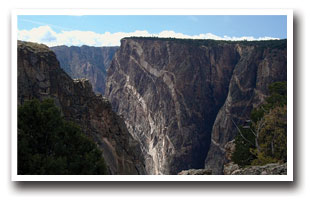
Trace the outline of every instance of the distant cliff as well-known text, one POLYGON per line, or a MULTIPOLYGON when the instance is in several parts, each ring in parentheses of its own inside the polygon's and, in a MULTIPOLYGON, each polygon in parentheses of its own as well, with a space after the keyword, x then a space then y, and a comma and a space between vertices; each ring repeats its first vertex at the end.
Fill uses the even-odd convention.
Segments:
POLYGON ((61 68, 72 78, 85 78, 89 80, 93 87, 93 90, 97 93, 104 94, 105 84, 106 71, 109 66, 114 55, 118 48, 119 47, 93 47, 84 45, 80 47, 74 46, 69 47, 67 46, 59 46, 51 47, 50 49, 55 52, 56 56, 60 63, 61 68))
POLYGON ((157 38, 140 38, 135 37, 122 39, 120 48, 114 57, 108 71, 105 95, 111 101, 113 109, 123 117, 130 133, 140 143, 146 163, 147 174, 174 174, 187 169, 200 169, 206 167, 211 170, 213 174, 223 174, 223 167, 225 160, 225 152, 224 147, 226 143, 234 138, 236 134, 236 128, 234 123, 241 124, 247 119, 252 108, 261 103, 268 92, 267 87, 272 82, 286 80, 286 40, 249 42, 245 41, 234 42, 228 41, 198 40, 167 39, 157 38))
POLYGON ((109 101, 102 97, 102 95, 97 95, 92 91, 92 87, 88 80, 84 79, 77 79, 73 80, 59 67, 59 63, 55 55, 47 46, 34 43, 24 42, 19 41, 17 50, 18 52, 18 104, 22 104, 26 100, 34 99, 35 98, 41 100, 47 98, 53 98, 55 102, 60 108, 64 117, 68 120, 72 121, 79 125, 84 133, 96 142, 98 146, 103 152, 104 158, 109 168, 110 174, 145 174, 144 164, 144 160, 141 154, 140 145, 132 137, 127 130, 123 120, 113 112, 109 101))

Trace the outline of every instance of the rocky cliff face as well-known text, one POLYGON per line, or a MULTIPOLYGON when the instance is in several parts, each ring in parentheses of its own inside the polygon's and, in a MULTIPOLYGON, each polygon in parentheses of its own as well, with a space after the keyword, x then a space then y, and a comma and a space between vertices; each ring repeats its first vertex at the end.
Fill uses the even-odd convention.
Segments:
POLYGON ((126 38, 121 41, 121 47, 114 57, 108 72, 105 94, 111 102, 114 110, 123 117, 129 131, 135 139, 139 141, 146 161, 146 169, 148 174, 174 174, 186 169, 200 169, 206 166, 214 173, 222 174, 225 157, 224 145, 236 135, 234 123, 240 123, 247 118, 252 107, 262 102, 267 92, 267 86, 274 81, 281 81, 286 79, 286 41, 240 42, 219 42, 208 40, 187 40, 140 38, 126 38))
POLYGON ((262 103, 268 93, 268 86, 272 83, 278 81, 285 81, 287 76, 287 64, 286 41, 285 42, 285 46, 278 41, 279 44, 272 48, 272 45, 265 47, 261 43, 256 46, 246 45, 236 45, 236 49, 240 55, 240 59, 234 69, 229 86, 229 91, 226 100, 224 104, 218 113, 212 129, 212 136, 210 149, 206 161, 206 168, 212 170, 213 174, 223 174, 223 166, 227 161, 227 157, 225 157, 225 147, 226 143, 234 138, 237 132, 235 127, 238 125, 242 125, 246 120, 250 118, 250 113, 252 109, 262 103))
POLYGON ((69 47, 67 46, 59 46, 51 47, 50 49, 55 52, 56 56, 60 63, 61 68, 72 78, 85 78, 89 80, 93 87, 93 90, 97 93, 105 94, 104 93, 106 77, 106 71, 110 65, 112 59, 114 55, 118 48, 119 47, 92 47, 84 45, 80 47, 74 46, 69 47))
POLYGON ((77 79, 73 80, 61 69, 54 53, 46 46, 33 43, 23 42, 18 41, 18 104, 22 104, 26 100, 35 98, 40 99, 49 98, 53 98, 58 106, 60 107, 63 114, 66 119, 74 122, 79 125, 85 134, 95 141, 103 152, 104 158, 109 168, 111 174, 145 174, 144 161, 141 153, 140 145, 130 136, 122 119, 112 111, 110 103, 101 95, 97 95, 92 91, 92 87, 88 80, 84 79, 77 79))

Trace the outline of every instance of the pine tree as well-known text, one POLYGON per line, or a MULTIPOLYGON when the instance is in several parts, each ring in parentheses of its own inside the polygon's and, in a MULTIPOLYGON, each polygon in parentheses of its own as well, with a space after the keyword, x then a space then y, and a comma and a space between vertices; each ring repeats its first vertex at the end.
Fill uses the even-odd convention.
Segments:
POLYGON ((286 82, 275 82, 269 86, 269 95, 266 99, 265 103, 252 110, 251 115, 250 126, 246 129, 238 129, 238 134, 235 139, 236 149, 232 158, 233 162, 241 166, 252 165, 263 165, 268 163, 281 162, 286 162, 287 152, 287 129, 286 131, 287 123, 286 121, 287 117, 286 109, 287 93, 287 89, 286 82))

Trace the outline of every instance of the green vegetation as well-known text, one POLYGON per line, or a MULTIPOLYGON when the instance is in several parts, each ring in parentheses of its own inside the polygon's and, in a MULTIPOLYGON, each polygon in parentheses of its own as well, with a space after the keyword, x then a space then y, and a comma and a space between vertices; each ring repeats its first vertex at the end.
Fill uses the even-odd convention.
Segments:
POLYGON ((267 97, 265 103, 259 107, 252 110, 251 115, 251 122, 248 127, 238 129, 239 133, 235 139, 236 149, 232 157, 233 162, 241 166, 242 167, 250 165, 263 165, 270 163, 280 162, 281 163, 286 162, 287 158, 287 111, 286 107, 287 93, 286 82, 275 82, 269 86, 269 91, 270 95, 267 97))
POLYGON ((272 162, 286 162, 287 154, 287 140, 286 142, 287 134, 287 129, 286 131, 287 126, 286 117, 287 113, 286 106, 277 106, 264 115, 260 122, 264 123, 258 134, 257 140, 258 142, 258 148, 253 151, 257 155, 257 159, 253 160, 252 165, 266 164, 272 162))
POLYGON ((232 161, 242 167, 244 167, 250 165, 253 160, 257 158, 256 157, 252 152, 252 151, 255 147, 255 137, 251 131, 250 129, 245 129, 240 126, 238 131, 240 132, 235 138, 235 143, 236 149, 232 156, 232 161))
POLYGON ((18 108, 18 174, 25 175, 78 175, 101 174, 107 174, 107 169, 101 151, 97 148, 96 144, 87 138, 76 125, 63 119, 59 110, 51 99, 47 99, 41 102, 37 100, 33 100, 26 102, 18 108))
POLYGON ((187 39, 169 38, 149 37, 138 37, 135 36, 131 37, 127 37, 123 39, 149 40, 166 41, 170 41, 177 42, 182 44, 195 45, 214 46, 232 44, 238 44, 248 46, 257 46, 257 47, 262 49, 266 48, 277 49, 285 49, 287 46, 287 41, 286 39, 276 40, 271 40, 251 41, 245 41, 247 40, 241 41, 234 41, 222 40, 202 39, 187 39))

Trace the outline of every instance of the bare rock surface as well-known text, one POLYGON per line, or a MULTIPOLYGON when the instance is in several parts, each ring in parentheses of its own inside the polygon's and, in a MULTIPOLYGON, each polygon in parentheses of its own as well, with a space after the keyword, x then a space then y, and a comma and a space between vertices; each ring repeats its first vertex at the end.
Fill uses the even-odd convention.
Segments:
POLYGON ((180 175, 211 175, 212 173, 212 171, 211 170, 203 169, 192 169, 188 170, 184 170, 177 174, 180 175))
POLYGON ((99 147, 103 152, 104 158, 109 168, 110 174, 145 174, 144 159, 141 154, 140 144, 130 135, 123 120, 113 111, 111 105, 108 100, 101 95, 97 95, 93 92, 91 83, 86 79, 72 79, 60 68, 59 63, 55 55, 47 46, 34 43, 24 42, 19 41, 17 50, 18 52, 18 104, 22 104, 24 101, 36 98, 40 100, 51 97, 60 108, 64 117, 68 120, 72 121, 79 125, 84 133, 97 143, 99 147))
POLYGON ((55 46, 50 48, 55 54, 60 63, 60 67, 72 78, 85 78, 89 80, 92 85, 94 92, 104 94, 105 85, 106 79, 106 71, 109 67, 113 57, 115 53, 118 49, 118 47, 96 47, 88 46, 84 45, 80 47, 76 46, 70 46, 70 47, 62 45, 63 46, 55 46))
MULTIPOLYGON (((260 166, 252 166, 244 168, 240 168, 237 164, 235 164, 231 162, 224 165, 224 175, 287 175, 287 165, 286 163, 282 164, 276 163, 268 164, 260 166)), ((188 170, 184 170, 178 173, 178 175, 212 175, 212 170, 208 169, 190 169, 188 170)))
POLYGON ((287 165, 286 163, 282 164, 272 163, 274 164, 268 164, 261 166, 252 166, 247 168, 237 169, 230 173, 232 175, 287 175, 287 165))
POLYGON ((245 41, 234 42, 228 41, 196 40, 141 38, 122 38, 120 48, 115 55, 108 71, 105 95, 111 102, 114 111, 123 117, 130 133, 140 144, 146 163, 146 170, 148 174, 175 174, 188 169, 211 169, 213 174, 223 174, 224 163, 227 163, 225 148, 226 143, 234 138, 236 134, 236 128, 234 123, 239 124, 248 119, 251 109, 262 102, 268 93, 268 85, 273 82, 286 80, 286 40, 249 42, 245 41))

